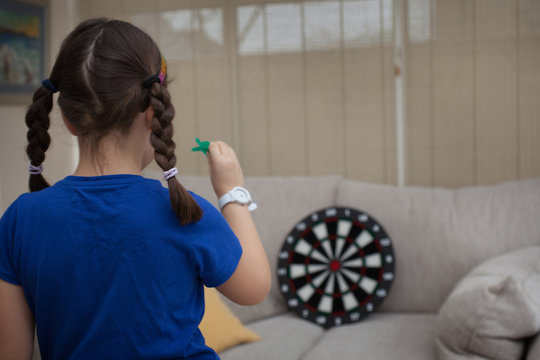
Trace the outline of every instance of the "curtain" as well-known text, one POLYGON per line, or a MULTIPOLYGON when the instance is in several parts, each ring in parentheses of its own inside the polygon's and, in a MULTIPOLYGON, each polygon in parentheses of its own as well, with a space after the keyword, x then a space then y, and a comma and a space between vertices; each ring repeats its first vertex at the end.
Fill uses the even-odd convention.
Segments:
POLYGON ((274 175, 281 176, 337 174, 355 180, 392 184, 397 182, 397 162, 396 113, 403 113, 406 184, 453 187, 491 183, 540 175, 540 103, 537 99, 540 89, 540 0, 372 0, 306 1, 191 0, 193 1, 80 1, 83 18, 105 14, 132 22, 146 31, 156 40, 168 62, 173 81, 170 86, 176 111, 175 130, 180 169, 184 173, 207 174, 205 158, 188 150, 195 145, 194 138, 225 140, 236 148, 246 175, 274 175), (398 67, 394 62, 395 51, 402 51, 404 61, 398 67), (403 49, 395 47, 397 35, 404 37, 403 49), (404 79, 404 88, 395 87, 397 75, 404 79), (396 108, 396 91, 406 100, 396 108), (402 19, 403 27, 396 27, 396 16, 402 19))

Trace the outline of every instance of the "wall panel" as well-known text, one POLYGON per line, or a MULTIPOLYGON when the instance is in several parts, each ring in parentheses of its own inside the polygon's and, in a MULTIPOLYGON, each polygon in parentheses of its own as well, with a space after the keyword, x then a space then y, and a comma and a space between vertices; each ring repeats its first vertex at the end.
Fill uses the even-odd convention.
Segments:
POLYGON ((407 79, 405 92, 407 97, 406 110, 407 128, 407 183, 419 186, 433 186, 433 164, 434 156, 432 151, 434 142, 433 133, 433 44, 430 40, 433 33, 433 4, 422 0, 408 0, 407 5, 406 70, 407 79))
POLYGON ((249 5, 236 8, 236 39, 235 58, 238 64, 238 82, 239 136, 240 150, 239 157, 245 169, 249 169, 250 174, 260 176, 271 174, 271 151, 269 133, 270 127, 269 123, 268 60, 264 53, 267 46, 265 25, 266 19, 263 6, 249 5))
POLYGON ((271 174, 270 163, 270 140, 268 134, 269 127, 268 106, 268 92, 267 59, 263 56, 252 55, 239 58, 239 109, 241 152, 239 155, 244 167, 249 170, 251 174, 261 176, 271 174))
POLYGON ((519 39, 517 44, 518 80, 518 117, 517 115, 519 129, 518 134, 519 157, 518 158, 520 178, 540 176, 540 103, 539 99, 540 87, 540 1, 520 0, 518 6, 517 17, 519 21, 518 28, 519 39))
POLYGON ((268 56, 268 92, 269 96, 268 105, 270 150, 270 166, 272 173, 285 176, 302 175, 307 175, 306 128, 303 89, 303 60, 301 54, 277 54, 268 56))
POLYGON ((305 108, 307 120, 306 128, 307 142, 307 163, 309 175, 336 174, 342 174, 345 169, 345 149, 343 119, 343 106, 342 101, 343 97, 341 56, 339 52, 311 52, 306 54, 304 67, 305 75, 305 108))
POLYGON ((475 183, 475 115, 474 50, 474 25, 472 15, 472 2, 465 0, 460 1, 437 1, 436 6, 435 30, 433 44, 433 148, 433 167, 434 172, 433 185, 456 187, 475 183))
POLYGON ((419 186, 431 186, 433 182, 433 163, 434 159, 433 150, 434 141, 433 136, 433 66, 432 58, 434 49, 430 43, 416 44, 410 43, 407 50, 407 75, 406 92, 408 96, 407 103, 407 183, 419 186))
POLYGON ((305 111, 306 111, 307 161, 308 175, 339 174, 345 173, 344 117, 343 110, 343 61, 341 47, 341 10, 339 2, 323 1, 325 2, 304 2, 303 7, 303 39, 304 47, 303 58, 305 111))
POLYGON ((384 144, 384 182, 388 184, 397 184, 398 174, 397 140, 396 109, 395 72, 395 65, 394 60, 396 51, 394 41, 395 41, 394 10, 394 2, 391 0, 381 0, 378 2, 379 12, 378 16, 379 20, 380 31, 378 35, 380 40, 380 49, 382 56, 382 67, 379 75, 382 83, 381 100, 381 115, 383 123, 383 136, 381 140, 384 144))
POLYGON ((481 184, 499 182, 514 179, 518 176, 517 111, 517 47, 516 32, 517 28, 516 3, 512 1, 495 2, 487 0, 478 0, 474 9, 475 17, 476 59, 475 63, 476 137, 476 182, 481 184))
MULTIPOLYGON (((233 125, 231 115, 231 98, 227 64, 225 57, 210 57, 206 58, 200 58, 196 61, 195 70, 195 91, 197 114, 198 137, 204 140, 210 139, 224 141, 230 144, 234 144, 233 131, 233 125)), ((199 165, 198 169, 199 173, 207 173, 207 162, 205 157, 199 157, 199 165)))
POLYGON ((344 53, 345 61, 345 70, 344 75, 345 89, 344 93, 345 99, 346 129, 345 136, 347 167, 347 176, 354 178, 361 178, 371 182, 383 183, 387 181, 385 174, 386 163, 385 130, 383 96, 385 85, 381 76, 383 69, 383 53, 380 48, 373 47, 360 50, 354 49, 346 49, 344 53))

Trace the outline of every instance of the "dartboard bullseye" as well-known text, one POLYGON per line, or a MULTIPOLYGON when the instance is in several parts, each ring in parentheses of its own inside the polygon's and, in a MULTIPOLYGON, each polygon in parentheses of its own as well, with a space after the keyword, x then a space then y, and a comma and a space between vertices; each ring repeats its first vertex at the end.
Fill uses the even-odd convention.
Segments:
POLYGON ((278 257, 277 271, 281 291, 291 309, 297 312, 301 317, 327 328, 361 320, 375 310, 387 296, 394 277, 394 255, 391 240, 383 227, 372 217, 364 212, 350 208, 333 207, 321 210, 311 214, 296 224, 286 238, 278 257))

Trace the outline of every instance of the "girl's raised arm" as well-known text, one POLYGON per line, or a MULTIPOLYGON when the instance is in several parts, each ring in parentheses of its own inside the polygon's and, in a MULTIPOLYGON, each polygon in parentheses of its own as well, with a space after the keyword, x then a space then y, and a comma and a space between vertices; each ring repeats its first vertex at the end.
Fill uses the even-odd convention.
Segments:
MULTIPOLYGON (((235 203, 229 203, 223 207, 222 213, 242 245, 243 253, 237 268, 228 281, 218 287, 219 291, 234 302, 244 305, 254 305, 264 300, 270 290, 271 280, 269 265, 266 254, 247 205, 235 203)), ((208 158, 211 180, 216 194, 219 198, 236 186, 243 186, 243 173, 235 153, 231 147, 222 142, 212 142, 209 147, 208 158)))

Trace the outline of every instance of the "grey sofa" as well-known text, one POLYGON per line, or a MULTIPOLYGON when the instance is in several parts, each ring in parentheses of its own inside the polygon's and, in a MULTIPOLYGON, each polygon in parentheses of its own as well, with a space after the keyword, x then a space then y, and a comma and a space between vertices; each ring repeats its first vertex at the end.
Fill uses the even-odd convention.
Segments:
MULTIPOLYGON (((267 299, 255 307, 242 307, 223 299, 240 320, 261 337, 260 341, 236 346, 219 354, 223 360, 287 359, 324 360, 354 359, 469 360, 491 359, 502 360, 540 360, 540 215, 540 178, 518 181, 491 186, 465 188, 457 190, 409 187, 405 188, 361 183, 336 177, 298 177, 292 178, 262 177, 246 179, 246 186, 251 192, 259 207, 253 214, 273 269, 273 287, 267 299), (286 235, 297 222, 314 211, 331 206, 346 206, 361 209, 373 215, 386 229, 393 241, 396 264, 396 275, 388 296, 376 312, 360 322, 326 330, 289 311, 279 290, 275 269, 278 253, 286 235)), ((216 202, 207 177, 184 176, 180 179, 187 188, 216 202)), ((146 173, 147 176, 159 178, 159 174, 146 173)), ((39 359, 36 346, 34 359, 39 359)))
MULTIPOLYGON (((260 207, 253 214, 273 269, 273 287, 267 299, 258 306, 244 307, 227 302, 229 307, 247 327, 261 336, 261 341, 236 346, 219 354, 223 360, 254 359, 304 359, 308 360, 349 359, 497 359, 540 360, 540 193, 540 179, 530 179, 489 186, 464 188, 456 190, 410 187, 403 188, 362 183, 336 177, 246 178, 246 185, 260 207), (285 237, 296 223, 310 213, 331 206, 346 206, 363 210, 372 215, 384 226, 392 239, 396 263, 395 278, 387 298, 375 312, 360 322, 326 330, 289 311, 279 289, 276 271, 277 256, 285 237)), ((183 176, 181 180, 187 188, 215 201, 209 180, 204 177, 183 176)))

